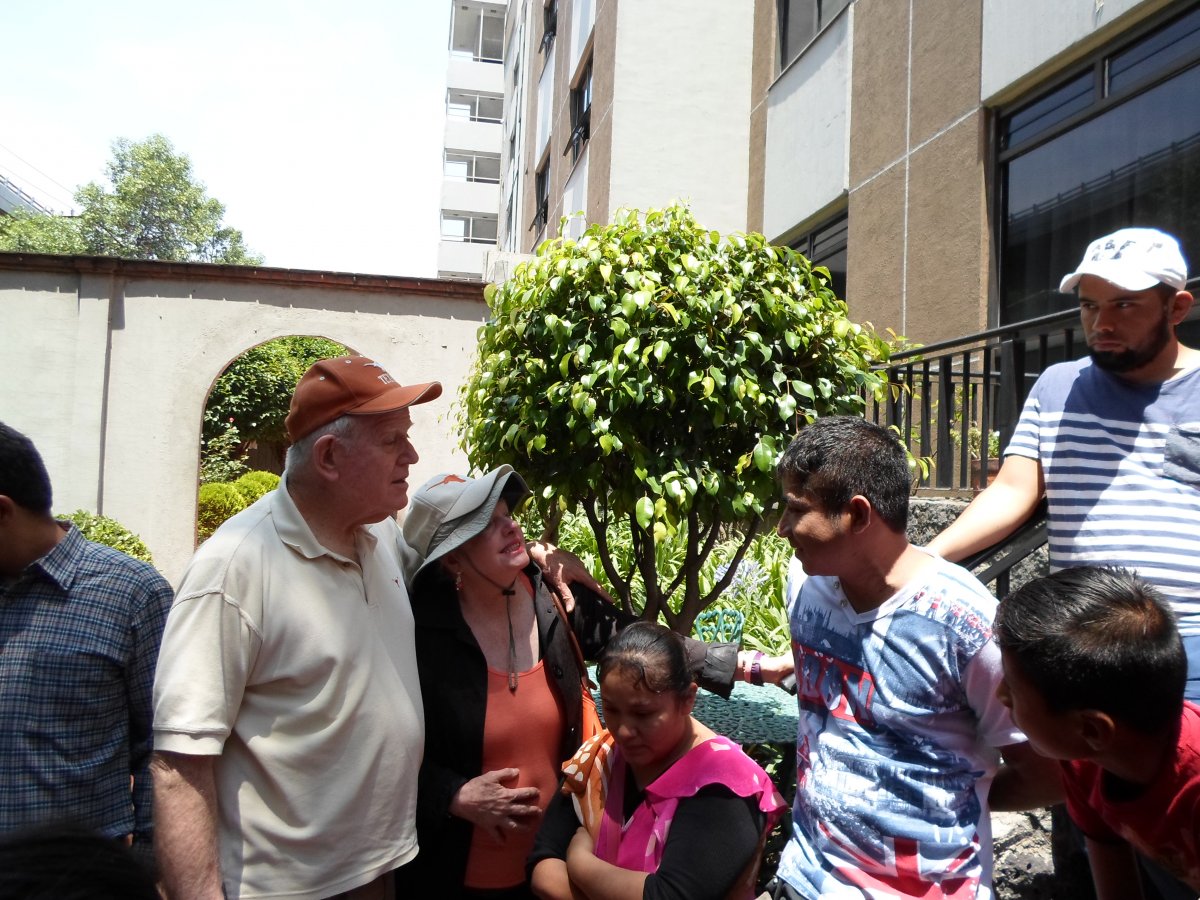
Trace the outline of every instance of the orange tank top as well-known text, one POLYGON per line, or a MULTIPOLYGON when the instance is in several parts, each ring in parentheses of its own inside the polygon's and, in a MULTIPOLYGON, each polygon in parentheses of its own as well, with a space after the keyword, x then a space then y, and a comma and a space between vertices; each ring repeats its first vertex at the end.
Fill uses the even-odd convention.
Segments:
MULTIPOLYGON (((537 806, 544 811, 557 790, 560 761, 558 757, 565 721, 563 711, 545 673, 543 662, 539 661, 531 670, 519 674, 517 691, 509 692, 507 672, 488 669, 488 689, 483 738, 482 773, 510 767, 520 769, 519 777, 505 786, 512 787, 534 786, 540 790, 537 806)), ((532 847, 537 829, 536 822, 531 830, 508 836, 501 844, 483 829, 473 828, 464 885, 477 889, 511 888, 525 881, 525 861, 532 847)))

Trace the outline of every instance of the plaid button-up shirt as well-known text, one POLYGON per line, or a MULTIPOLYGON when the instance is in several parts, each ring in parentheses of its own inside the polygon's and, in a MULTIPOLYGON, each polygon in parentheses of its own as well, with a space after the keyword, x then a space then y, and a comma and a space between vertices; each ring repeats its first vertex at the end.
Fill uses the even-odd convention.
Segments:
POLYGON ((72 526, 59 544, 10 583, 0 582, 0 832, 50 821, 72 821, 114 837, 132 834, 136 845, 149 845, 152 835, 149 763, 152 746, 152 685, 162 631, 174 592, 154 567, 87 540, 72 526))

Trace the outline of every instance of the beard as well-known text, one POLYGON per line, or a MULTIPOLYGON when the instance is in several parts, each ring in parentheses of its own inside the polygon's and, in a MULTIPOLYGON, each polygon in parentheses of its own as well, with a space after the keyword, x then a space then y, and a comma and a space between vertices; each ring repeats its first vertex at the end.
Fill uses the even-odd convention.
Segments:
POLYGON ((1173 329, 1165 313, 1160 320, 1160 328, 1155 332, 1142 344, 1136 347, 1128 347, 1120 351, 1097 351, 1089 348, 1089 354, 1093 362, 1103 370, 1116 374, 1124 373, 1138 369, 1154 360, 1170 342, 1173 329))

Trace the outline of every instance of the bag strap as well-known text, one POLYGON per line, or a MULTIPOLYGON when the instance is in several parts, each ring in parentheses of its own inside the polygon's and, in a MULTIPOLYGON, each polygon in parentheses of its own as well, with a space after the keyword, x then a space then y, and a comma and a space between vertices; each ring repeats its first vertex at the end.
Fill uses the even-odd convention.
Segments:
POLYGON ((591 684, 586 663, 582 650, 567 613, 555 589, 546 583, 548 591, 553 602, 557 613, 567 633, 581 676, 582 681, 587 685, 591 684))

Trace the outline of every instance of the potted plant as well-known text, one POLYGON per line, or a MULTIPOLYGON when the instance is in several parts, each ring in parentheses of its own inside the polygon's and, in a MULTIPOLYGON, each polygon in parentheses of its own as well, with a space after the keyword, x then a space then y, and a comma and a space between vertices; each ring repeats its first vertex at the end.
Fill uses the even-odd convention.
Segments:
POLYGON ((987 432, 987 472, 983 471, 982 462, 983 431, 977 423, 972 423, 967 432, 967 447, 970 460, 970 482, 973 487, 985 488, 1000 469, 1000 434, 997 429, 987 432))

